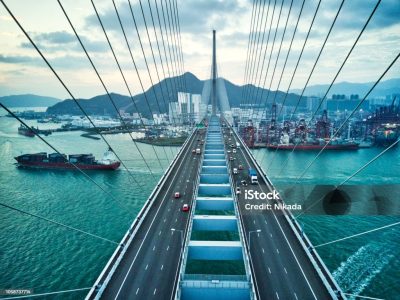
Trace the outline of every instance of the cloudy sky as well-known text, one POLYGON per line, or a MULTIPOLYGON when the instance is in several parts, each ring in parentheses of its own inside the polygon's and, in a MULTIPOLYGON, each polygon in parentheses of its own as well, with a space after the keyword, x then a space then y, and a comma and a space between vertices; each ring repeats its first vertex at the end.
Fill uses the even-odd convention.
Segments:
MULTIPOLYGON (((253 4, 252 0, 177 0, 185 71, 190 71, 203 80, 210 76, 212 28, 217 30, 217 56, 220 75, 237 84, 243 84, 253 4)), ((21 0, 4 1, 77 98, 86 98, 105 93, 88 60, 82 50, 59 4, 54 0, 25 1, 21 0)), ((70 97, 0 3, 0 96, 14 94, 31 93, 62 98, 70 97)), ((355 82, 372 82, 376 80, 398 53, 400 49, 400 0, 382 0, 377 10, 337 80, 355 82)), ((254 49, 255 57, 260 57, 259 73, 261 69, 269 30, 271 24, 270 39, 262 76, 254 71, 252 82, 276 89, 278 81, 298 17, 302 1, 294 0, 289 16, 290 0, 265 0, 255 0, 259 22, 255 31, 260 33, 257 45, 254 49), (274 77, 272 75, 287 17, 288 23, 274 77), (271 47, 277 26, 275 46, 271 47), (267 29, 262 44, 263 28, 267 29), (270 68, 266 67, 271 54, 270 68)), ((335 25, 311 79, 310 84, 330 83, 375 5, 377 0, 346 0, 342 8, 335 25)), ((128 93, 90 0, 60 0, 109 90, 123 94, 128 93)), ((162 42, 154 0, 142 0, 142 6, 156 60, 154 64, 139 1, 131 0, 131 6, 144 48, 145 58, 143 56, 128 0, 115 0, 136 63, 145 88, 151 85, 145 62, 146 58, 154 82, 158 82, 155 65, 157 66, 160 77, 164 77, 159 58, 153 25, 148 4, 150 1, 160 48, 163 55, 162 42)), ((291 88, 303 88, 321 46, 339 8, 341 0, 322 0, 322 1, 291 88)), ((142 91, 113 5, 112 0, 93 0, 133 95, 142 91)), ((317 5, 318 0, 306 0, 283 77, 280 90, 286 91, 317 5)), ((170 2, 157 0, 160 19, 163 24, 162 7, 167 17, 170 2)), ((400 77, 400 63, 398 61, 384 79, 400 77)), ((169 39, 171 50, 173 38, 167 35, 163 26, 163 36, 166 44, 169 39)), ((165 57, 163 56, 164 67, 167 78, 168 72, 165 57)), ((170 73, 177 72, 177 68, 170 65, 170 73)))

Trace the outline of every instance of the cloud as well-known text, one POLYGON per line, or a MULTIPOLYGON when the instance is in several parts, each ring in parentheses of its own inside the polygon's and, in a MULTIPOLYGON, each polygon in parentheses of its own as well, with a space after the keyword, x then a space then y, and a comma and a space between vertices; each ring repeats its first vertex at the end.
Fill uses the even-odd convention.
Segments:
MULTIPOLYGON (((39 49, 44 50, 48 52, 54 52, 61 51, 63 52, 67 50, 75 52, 82 52, 82 49, 75 35, 67 32, 68 31, 53 31, 55 32, 39 33, 30 33, 35 43, 39 49)), ((95 41, 90 39, 86 36, 78 33, 86 49, 90 52, 104 52, 108 51, 108 45, 104 42, 95 41)), ((30 49, 34 49, 30 42, 22 42, 20 45, 21 48, 30 49)))
POLYGON ((0 61, 1 63, 12 64, 35 64, 37 65, 40 61, 41 60, 35 57, 28 56, 10 55, 6 55, 0 54, 0 61))

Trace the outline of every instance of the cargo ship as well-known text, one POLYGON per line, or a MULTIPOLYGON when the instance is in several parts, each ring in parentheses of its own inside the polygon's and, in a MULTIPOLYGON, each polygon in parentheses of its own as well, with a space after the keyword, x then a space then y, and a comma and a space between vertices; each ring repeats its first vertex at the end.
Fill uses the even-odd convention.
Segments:
POLYGON ((115 170, 119 168, 120 162, 114 158, 114 153, 110 150, 108 150, 101 160, 96 160, 92 154, 72 154, 68 156, 64 154, 55 153, 47 154, 46 152, 42 152, 33 154, 25 154, 15 157, 18 166, 23 167, 41 169, 47 169, 76 170, 76 165, 79 169, 86 170, 115 170))
POLYGON ((35 135, 34 131, 31 128, 27 127, 26 126, 21 124, 19 128, 18 129, 18 133, 25 136, 30 137, 34 137, 35 135))
POLYGON ((279 144, 267 144, 266 148, 273 150, 322 150, 325 146, 325 150, 359 150, 359 143, 351 141, 347 141, 342 139, 334 139, 329 142, 329 139, 309 139, 305 141, 296 141, 296 143, 289 143, 289 136, 284 133, 279 144))

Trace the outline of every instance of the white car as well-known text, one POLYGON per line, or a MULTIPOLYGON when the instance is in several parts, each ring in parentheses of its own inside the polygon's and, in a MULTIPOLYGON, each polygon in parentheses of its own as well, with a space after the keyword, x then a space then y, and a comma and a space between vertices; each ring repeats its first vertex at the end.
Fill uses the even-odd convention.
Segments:
POLYGON ((233 148, 232 153, 236 153, 237 152, 235 148, 234 150, 233 148))
POLYGON ((238 169, 237 168, 233 168, 233 173, 234 175, 238 174, 238 169))

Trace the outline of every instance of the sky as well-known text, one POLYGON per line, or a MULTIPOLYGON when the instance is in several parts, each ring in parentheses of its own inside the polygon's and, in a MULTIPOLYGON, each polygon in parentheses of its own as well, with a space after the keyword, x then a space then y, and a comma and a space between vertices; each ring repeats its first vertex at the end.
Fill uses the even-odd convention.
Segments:
MULTIPOLYGON (((115 8, 112 0, 93 0, 94 7, 91 0, 60 0, 62 5, 100 75, 109 91, 126 95, 139 93, 161 79, 188 71, 203 79, 209 78, 211 69, 212 39, 212 29, 217 30, 217 50, 218 74, 236 84, 251 83, 276 90, 282 73, 279 90, 286 91, 293 75, 292 89, 303 89, 319 52, 343 0, 323 0, 319 7, 296 72, 294 71, 319 0, 306 0, 299 20, 302 0, 248 0, 140 0, 114 0, 115 8), (181 39, 179 44, 164 26, 162 9, 166 20, 174 17, 169 9, 177 1, 181 39), (126 80, 125 84, 96 14, 96 8, 126 80), (116 14, 116 8, 120 16, 139 75, 136 71, 116 14), (283 67, 298 18, 299 22, 284 72, 283 67), (169 49, 173 53, 182 48, 183 63, 178 62, 175 55, 169 56, 169 49), (162 36, 157 17, 156 2, 162 26, 162 36), (247 60, 249 47, 254 59, 247 60), (249 37, 252 22, 254 33, 249 37), (245 77, 246 64, 250 70, 245 77), (165 43, 167 58, 161 41, 165 43), (160 60, 158 46, 162 55, 160 60), (282 39, 286 22, 286 31, 282 39)), ((59 3, 53 0, 26 1, 22 0, 3 0, 63 81, 75 98, 87 98, 106 93, 80 45, 59 3)), ((26 38, 4 7, 0 3, 0 96, 30 93, 64 99, 70 96, 26 38)), ((400 0, 383 0, 379 6, 335 82, 375 82, 400 51, 400 0)), ((376 4, 377 0, 346 0, 343 5, 311 77, 308 85, 326 84, 331 82, 376 4)), ((400 74, 400 63, 396 62, 384 79, 398 78, 400 74)))

